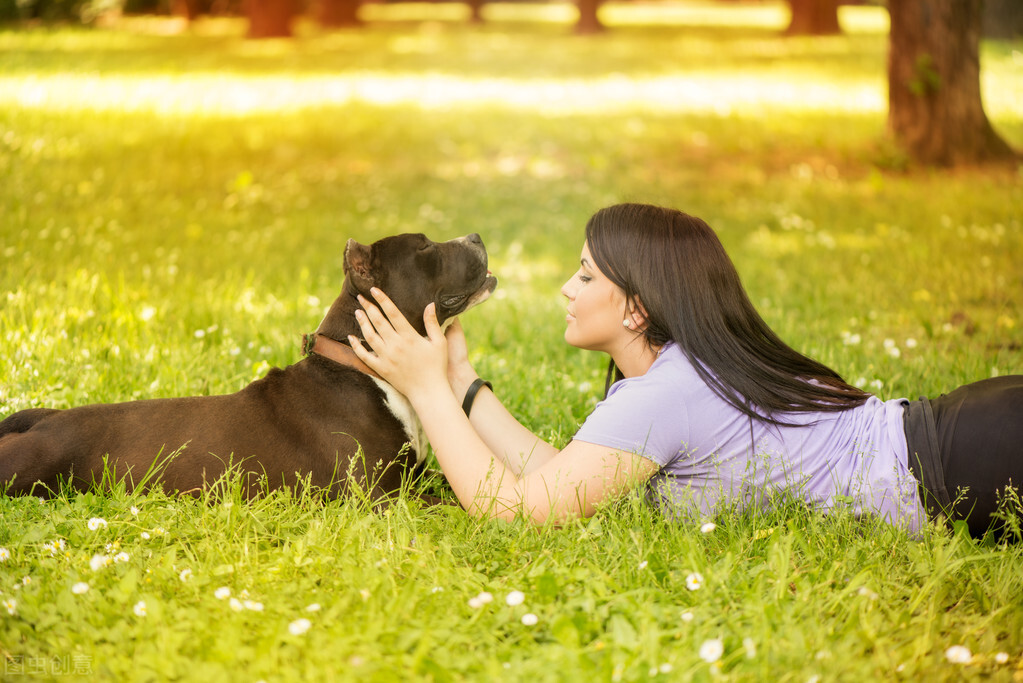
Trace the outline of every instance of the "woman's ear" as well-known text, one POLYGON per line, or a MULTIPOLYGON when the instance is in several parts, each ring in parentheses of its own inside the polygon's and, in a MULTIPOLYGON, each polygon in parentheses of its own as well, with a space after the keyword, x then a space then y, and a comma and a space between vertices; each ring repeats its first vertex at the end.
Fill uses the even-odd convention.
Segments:
POLYGON ((623 324, 631 330, 641 331, 646 327, 647 319, 647 313, 638 297, 634 297, 627 305, 625 319, 623 324))

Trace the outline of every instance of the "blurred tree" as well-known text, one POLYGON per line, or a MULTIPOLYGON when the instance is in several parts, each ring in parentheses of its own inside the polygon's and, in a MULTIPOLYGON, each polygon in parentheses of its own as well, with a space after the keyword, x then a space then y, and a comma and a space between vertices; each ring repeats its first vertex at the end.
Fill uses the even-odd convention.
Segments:
POLYGON ((248 38, 292 37, 292 23, 295 17, 297 9, 295 0, 246 0, 246 12, 249 23, 248 38))
POLYGON ((583 35, 588 35, 602 32, 605 28, 598 16, 598 11, 603 0, 577 0, 577 7, 579 15, 575 28, 575 33, 583 35))
POLYGON ((172 14, 185 19, 190 22, 195 20, 201 15, 202 11, 199 0, 171 0, 171 6, 172 14))
POLYGON ((982 0, 890 0, 888 4, 891 21, 888 70, 889 92, 889 128, 895 139, 915 160, 929 164, 948 165, 1010 159, 1016 155, 993 129, 983 109, 980 93, 979 41, 981 28, 982 0))
POLYGON ((791 13, 790 23, 786 31, 786 35, 832 35, 841 33, 838 17, 838 7, 842 0, 788 0, 791 13))
POLYGON ((1023 37, 1023 2, 1019 0, 985 0, 984 5, 983 24, 983 37, 1009 39, 1023 37))
POLYGON ((360 26, 362 22, 358 15, 358 10, 361 4, 361 0, 319 0, 316 14, 317 20, 321 26, 331 28, 360 26))

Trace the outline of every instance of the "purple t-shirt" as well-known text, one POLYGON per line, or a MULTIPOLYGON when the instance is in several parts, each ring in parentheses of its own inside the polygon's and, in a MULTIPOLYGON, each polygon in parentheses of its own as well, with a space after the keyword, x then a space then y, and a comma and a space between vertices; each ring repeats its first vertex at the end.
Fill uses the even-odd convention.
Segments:
POLYGON ((917 481, 907 467, 907 446, 903 428, 903 399, 882 401, 873 396, 857 408, 831 413, 788 413, 781 419, 798 426, 776 426, 749 418, 715 394, 676 345, 667 346, 644 375, 617 381, 575 434, 576 440, 634 453, 654 461, 660 468, 648 483, 648 494, 671 516, 713 515, 722 505, 735 505, 741 510, 751 505, 770 506, 771 497, 781 492, 825 510, 849 504, 854 514, 871 513, 915 533, 926 518, 918 496, 917 481))

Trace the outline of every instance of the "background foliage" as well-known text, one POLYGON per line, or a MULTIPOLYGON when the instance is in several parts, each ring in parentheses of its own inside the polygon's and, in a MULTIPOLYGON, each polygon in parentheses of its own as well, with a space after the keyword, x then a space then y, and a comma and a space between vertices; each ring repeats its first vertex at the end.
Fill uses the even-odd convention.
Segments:
MULTIPOLYGON (((1021 169, 970 169, 947 173, 913 168, 884 141, 885 15, 875 8, 845 8, 843 37, 785 40, 782 4, 609 6, 606 36, 572 38, 563 5, 489 5, 487 25, 468 28, 461 5, 369 5, 367 29, 325 33, 306 25, 294 41, 247 43, 235 21, 202 20, 184 34, 173 21, 139 17, 106 30, 40 28, 0 33, 0 415, 26 408, 234 391, 270 367, 296 362, 301 334, 312 329, 341 286, 341 252, 348 237, 365 242, 399 231, 423 231, 438 240, 478 231, 489 247, 500 295, 464 319, 478 369, 526 424, 557 443, 565 443, 602 392, 604 359, 569 349, 561 340, 564 303, 557 290, 578 259, 583 223, 595 209, 620 200, 664 203, 701 216, 719 231, 761 313, 787 341, 883 397, 935 394, 965 381, 1023 370, 1023 246, 1021 169)), ((781 680, 1011 676, 1023 647, 1019 548, 988 547, 938 530, 917 541, 876 523, 838 514, 825 519, 791 504, 765 513, 723 513, 712 532, 666 521, 629 499, 585 522, 554 530, 472 522, 456 509, 422 510, 413 502, 376 515, 357 503, 274 497, 245 503, 227 486, 219 499, 201 502, 153 493, 0 500, 0 644, 5 666, 71 667, 110 679, 392 679, 396 677, 525 679, 776 678, 781 680), (951 663, 945 650, 957 644, 971 649, 970 665, 951 663), (700 658, 701 646, 719 640, 724 653, 713 663, 700 658), (505 604, 513 590, 525 593, 522 605, 505 604), (296 636, 289 627, 302 618, 311 624, 296 636)), ((1018 148, 1023 146, 1023 43, 986 42, 982 51, 985 106, 997 129, 1018 148)))

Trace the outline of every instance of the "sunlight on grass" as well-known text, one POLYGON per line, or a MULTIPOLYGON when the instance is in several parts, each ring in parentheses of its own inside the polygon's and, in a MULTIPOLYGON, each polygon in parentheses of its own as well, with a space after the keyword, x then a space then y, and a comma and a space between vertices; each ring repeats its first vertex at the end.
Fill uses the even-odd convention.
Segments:
MULTIPOLYGON (((777 35, 788 19, 784 2, 734 6, 699 2, 679 4, 607 4, 603 13, 612 30, 604 36, 563 43, 564 53, 537 53, 535 65, 522 63, 511 49, 517 42, 546 38, 503 33, 500 22, 572 23, 574 9, 568 4, 487 4, 488 22, 482 31, 463 33, 439 27, 441 21, 464 22, 465 4, 375 3, 363 8, 368 21, 425 21, 415 32, 383 33, 374 44, 383 61, 365 63, 344 59, 313 74, 291 72, 285 65, 309 50, 335 56, 346 51, 364 52, 365 32, 314 34, 294 41, 240 41, 241 23, 216 20, 197 22, 192 37, 217 35, 238 42, 230 48, 242 61, 234 67, 204 66, 179 73, 164 65, 153 71, 123 73, 59 65, 51 71, 0 74, 0 106, 55 112, 114 112, 153 113, 160 116, 233 117, 262 113, 287 114, 323 107, 342 107, 355 103, 376 106, 415 106, 426 110, 489 107, 553 116, 625 113, 692 114, 751 119, 776 114, 884 114, 887 108, 887 89, 882 64, 857 64, 835 79, 835 67, 804 58, 810 44, 801 39, 782 39, 777 35), (613 27, 692 30, 675 37, 661 34, 653 45, 671 46, 671 55, 659 55, 656 69, 637 70, 618 60, 636 60, 613 27), (733 60, 746 56, 741 68, 725 69, 707 27, 760 31, 732 42, 733 60), (550 61, 568 54, 584 56, 591 53, 607 62, 605 72, 563 74, 550 61), (429 63, 420 70, 407 65, 452 48, 472 51, 475 69, 460 74, 457 63, 429 63), (246 60, 257 60, 267 66, 253 71, 246 60)), ((1015 77, 1019 67, 1015 54, 987 57, 982 79, 986 109, 993 118, 1010 122, 1023 120, 1023 81, 1015 77)), ((888 14, 877 7, 845 7, 841 18, 849 34, 885 34, 888 14)), ((180 27, 174 19, 126 20, 125 28, 138 34, 161 34, 166 27, 180 27)), ((850 51, 851 36, 814 41, 814 49, 840 60, 850 51)), ((6 50, 30 49, 46 36, 6 34, 0 41, 6 50)), ((90 37, 64 40, 61 50, 70 55, 96 48, 90 37)), ((109 32, 110 48, 130 51, 130 33, 109 32)))
MULTIPOLYGON (((549 115, 594 114, 637 112, 714 115, 724 117, 757 118, 776 113, 814 113, 881 114, 887 111, 887 95, 882 79, 836 81, 790 70, 780 73, 730 74, 690 72, 673 76, 640 77, 615 74, 593 79, 544 79, 469 78, 446 74, 347 73, 334 76, 252 76, 192 73, 186 76, 150 76, 57 74, 48 76, 0 77, 0 105, 60 112, 92 111, 148 112, 168 116, 239 116, 256 113, 295 113, 318 107, 335 107, 358 103, 380 106, 413 105, 427 110, 460 107, 500 107, 549 115)), ((1023 121, 1023 86, 995 75, 983 77, 985 109, 994 118, 1023 121)))
POLYGON ((792 74, 734 76, 707 73, 647 78, 612 75, 597 79, 534 79, 526 81, 497 78, 467 78, 442 74, 389 74, 358 73, 333 76, 289 76, 285 77, 194 74, 187 76, 110 76, 66 74, 0 78, 0 105, 65 112, 86 111, 151 112, 164 115, 231 116, 255 113, 288 113, 316 107, 361 103, 383 106, 414 104, 426 109, 472 106, 497 106, 552 115, 634 111, 709 114, 723 116, 758 117, 771 112, 829 112, 878 113, 886 107, 884 92, 878 83, 831 83, 796 77, 792 74))

